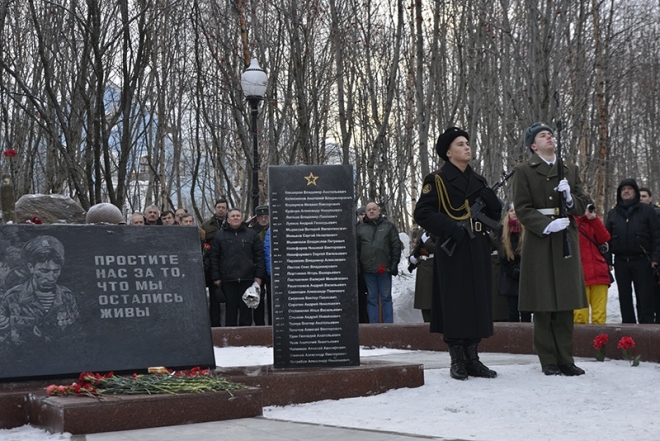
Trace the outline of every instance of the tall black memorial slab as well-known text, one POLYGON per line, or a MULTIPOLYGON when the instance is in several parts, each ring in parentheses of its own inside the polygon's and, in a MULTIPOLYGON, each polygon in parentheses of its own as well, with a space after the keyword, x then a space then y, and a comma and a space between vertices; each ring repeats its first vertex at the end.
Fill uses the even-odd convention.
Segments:
POLYGON ((274 368, 352 366, 359 366, 359 348, 357 306, 357 271, 353 183, 353 169, 347 165, 329 165, 325 166, 269 166, 273 311, 274 368))
POLYGON ((152 366, 176 368, 215 367, 210 325, 205 293, 202 258, 197 228, 161 226, 150 227, 81 225, 5 225, 0 228, 0 334, 0 379, 65 375, 83 372, 140 371, 152 366))

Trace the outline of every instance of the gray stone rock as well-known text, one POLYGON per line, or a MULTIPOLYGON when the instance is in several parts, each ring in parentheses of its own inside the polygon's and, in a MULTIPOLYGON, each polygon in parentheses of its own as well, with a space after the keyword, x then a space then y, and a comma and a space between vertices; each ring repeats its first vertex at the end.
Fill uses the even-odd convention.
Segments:
POLYGON ((54 194, 47 195, 41 194, 30 194, 28 195, 23 195, 16 203, 15 207, 17 222, 23 223, 35 216, 40 218, 45 223, 84 224, 86 212, 79 204, 69 197, 64 195, 54 194))
POLYGON ((123 224, 125 221, 120 210, 115 206, 109 203, 100 203, 91 207, 87 213, 86 218, 86 223, 91 224, 123 224))

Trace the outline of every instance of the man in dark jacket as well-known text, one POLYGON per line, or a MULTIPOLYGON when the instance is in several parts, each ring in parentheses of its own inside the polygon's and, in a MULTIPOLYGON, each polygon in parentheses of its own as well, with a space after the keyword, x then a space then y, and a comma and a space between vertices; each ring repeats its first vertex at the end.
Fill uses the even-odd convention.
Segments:
POLYGON ((226 326, 250 326, 252 322, 252 315, 250 310, 242 299, 243 293, 255 282, 260 285, 265 273, 263 243, 254 230, 250 229, 244 224, 241 212, 237 209, 232 209, 228 214, 227 219, 220 230, 216 231, 210 254, 211 266, 210 270, 212 279, 215 286, 221 286, 226 298, 226 305, 225 322, 226 326))
POLYGON ((393 323, 393 308, 391 291, 392 277, 398 275, 398 265, 401 255, 401 244, 396 226, 388 220, 381 216, 380 208, 374 201, 366 205, 366 216, 363 222, 357 226, 357 252, 361 271, 367 286, 368 294, 367 309, 370 323, 378 323, 378 298, 380 297, 382 305, 382 315, 383 323, 393 323))
POLYGON ((617 190, 617 205, 608 213, 606 226, 612 237, 610 243, 610 250, 614 256, 614 264, 615 276, 619 293, 619 300, 623 323, 637 323, 632 300, 632 284, 634 284, 636 298, 637 316, 639 323, 654 323, 653 272, 660 261, 660 226, 652 205, 640 203, 640 191, 635 179, 623 179, 617 190))
MULTIPOLYGON (((214 237, 217 231, 221 229, 227 217, 228 203, 224 196, 215 201, 214 207, 215 212, 211 218, 203 222, 201 226, 205 233, 205 242, 212 247, 214 242, 214 237)), ((210 318, 212 327, 217 327, 221 326, 221 299, 216 295, 217 291, 213 282, 210 271, 205 268, 205 279, 206 285, 209 291, 210 303, 210 318)))
POLYGON ((485 178, 474 171, 469 164, 472 158, 468 133, 456 127, 450 127, 440 136, 436 144, 436 151, 445 162, 441 169, 426 176, 414 214, 415 221, 428 232, 438 237, 434 257, 434 272, 431 308, 430 331, 443 334, 443 340, 448 345, 451 358, 450 376, 463 381, 469 376, 491 378, 498 374, 479 361, 477 347, 482 338, 488 338, 493 334, 490 242, 485 225, 471 220, 471 208, 479 197, 485 202, 484 214, 495 221, 500 219, 502 206, 494 191, 488 187, 485 178))

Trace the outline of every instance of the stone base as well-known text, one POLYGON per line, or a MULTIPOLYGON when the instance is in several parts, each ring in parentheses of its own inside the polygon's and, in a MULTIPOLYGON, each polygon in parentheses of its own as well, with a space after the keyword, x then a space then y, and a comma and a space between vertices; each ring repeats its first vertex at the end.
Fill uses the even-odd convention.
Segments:
POLYGON ((423 365, 366 361, 361 366, 351 367, 290 369, 275 369, 271 366, 219 368, 215 371, 229 381, 245 384, 250 388, 232 391, 232 395, 225 392, 197 394, 119 395, 98 398, 74 396, 46 397, 45 389, 49 383, 70 384, 73 379, 53 380, 46 382, 13 383, 0 385, 0 428, 13 428, 29 423, 54 433, 63 432, 82 434, 236 419, 262 415, 262 406, 295 404, 322 400, 375 395, 397 388, 422 386, 424 382, 423 365))
POLYGON ((258 416, 262 415, 262 393, 257 387, 226 392, 214 392, 195 394, 117 395, 100 398, 68 396, 60 397, 49 397, 44 395, 30 394, 29 424, 43 428, 52 433, 67 432, 74 434, 84 434, 206 422, 258 416))
POLYGON ((391 363, 374 360, 375 361, 363 361, 361 366, 351 367, 284 369, 275 369, 271 366, 262 366, 227 368, 218 368, 218 373, 230 381, 260 388, 263 392, 263 406, 277 405, 281 406, 325 400, 376 395, 392 389, 420 387, 424 385, 424 373, 423 366, 419 364, 407 364, 391 363))

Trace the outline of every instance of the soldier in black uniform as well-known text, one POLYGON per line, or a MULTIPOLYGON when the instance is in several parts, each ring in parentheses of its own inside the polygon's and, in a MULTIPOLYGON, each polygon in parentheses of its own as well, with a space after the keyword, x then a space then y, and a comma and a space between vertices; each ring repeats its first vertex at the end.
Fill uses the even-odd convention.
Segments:
POLYGON ((468 162, 472 159, 468 133, 458 127, 450 127, 439 137, 436 146, 437 153, 445 162, 441 169, 425 177, 421 196, 417 203, 414 215, 415 221, 430 233, 438 237, 436 244, 430 331, 443 334, 443 339, 448 346, 451 359, 451 377, 463 380, 469 376, 493 378, 498 374, 479 361, 477 346, 481 339, 493 335, 490 244, 485 225, 471 219, 471 208, 479 196, 485 204, 484 214, 495 222, 500 219, 502 206, 494 191, 488 187, 485 179, 471 168, 468 162))

